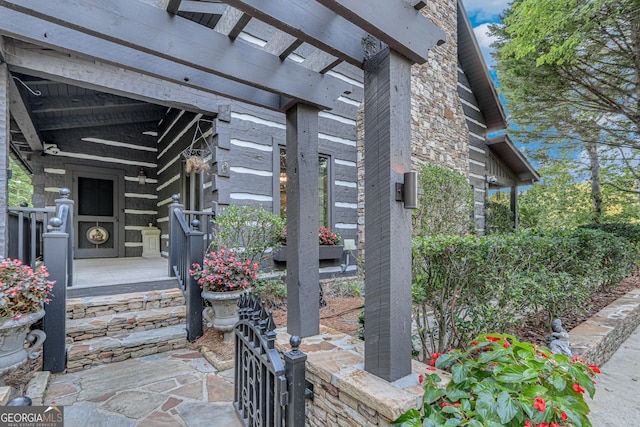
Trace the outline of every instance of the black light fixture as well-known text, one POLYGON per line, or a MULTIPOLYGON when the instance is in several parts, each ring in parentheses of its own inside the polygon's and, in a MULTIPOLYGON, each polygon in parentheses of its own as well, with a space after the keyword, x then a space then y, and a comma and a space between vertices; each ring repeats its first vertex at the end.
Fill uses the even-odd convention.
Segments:
POLYGON ((146 182, 147 177, 143 168, 140 168, 140 170, 137 176, 139 185, 140 184, 145 184, 146 182))

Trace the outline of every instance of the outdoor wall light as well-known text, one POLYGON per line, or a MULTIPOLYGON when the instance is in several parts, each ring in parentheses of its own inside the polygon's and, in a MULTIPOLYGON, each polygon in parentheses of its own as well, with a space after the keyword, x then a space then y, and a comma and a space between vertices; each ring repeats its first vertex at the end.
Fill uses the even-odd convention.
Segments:
POLYGON ((486 178, 488 183, 493 184, 494 184, 498 182, 498 178, 495 176, 489 176, 486 178))
POLYGON ((396 201, 404 201, 404 209, 416 209, 418 204, 417 177, 417 171, 412 171, 404 173, 404 183, 396 183, 396 201))
POLYGON ((137 177, 139 185, 140 184, 145 184, 146 182, 147 177, 145 173, 143 168, 140 168, 140 172, 139 170, 137 177))
POLYGON ((343 274, 346 270, 350 263, 350 255, 351 251, 356 250, 355 239, 344 239, 343 244, 343 250, 346 254, 345 258, 345 263, 340 265, 343 274))

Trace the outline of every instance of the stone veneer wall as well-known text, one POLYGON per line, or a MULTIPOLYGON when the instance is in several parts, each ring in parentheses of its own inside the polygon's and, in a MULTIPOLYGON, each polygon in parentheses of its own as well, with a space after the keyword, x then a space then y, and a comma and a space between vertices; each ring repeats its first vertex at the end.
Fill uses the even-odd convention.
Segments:
POLYGON ((619 347, 634 331, 640 324, 640 289, 634 289, 599 311, 596 315, 569 331, 569 341, 572 354, 592 364, 601 365, 607 361, 619 347))
MULTIPOLYGON (((364 342, 321 325, 319 335, 302 339, 300 350, 308 355, 306 366, 306 379, 313 384, 314 396, 313 400, 307 400, 305 425, 312 427, 388 427, 392 421, 411 408, 421 409, 423 389, 418 380, 419 375, 426 372, 427 366, 417 361, 412 361, 412 374, 390 383, 364 370, 364 342)), ((291 350, 288 344, 289 336, 284 328, 278 328, 277 347, 282 352, 291 350)), ((449 374, 437 371, 442 378, 447 378, 449 374)))
POLYGON ((468 151, 468 130, 457 91, 458 76, 457 39, 457 4, 455 0, 432 0, 421 11, 446 33, 446 41, 443 45, 434 47, 429 53, 427 64, 412 66, 412 161, 414 169, 423 163, 430 163, 456 170, 467 176, 469 172, 468 151))
MULTIPOLYGON (((432 0, 422 9, 422 13, 428 17, 446 33, 446 43, 430 50, 427 63, 412 66, 411 132, 412 138, 412 168, 417 171, 421 164, 428 163, 443 166, 460 172, 469 177, 469 150, 468 145, 469 133, 459 99, 457 88, 458 81, 457 34, 457 2, 453 0, 432 0)), ((365 221, 364 200, 364 122, 361 108, 358 115, 357 161, 358 165, 358 241, 359 255, 364 258, 364 225, 365 221)))

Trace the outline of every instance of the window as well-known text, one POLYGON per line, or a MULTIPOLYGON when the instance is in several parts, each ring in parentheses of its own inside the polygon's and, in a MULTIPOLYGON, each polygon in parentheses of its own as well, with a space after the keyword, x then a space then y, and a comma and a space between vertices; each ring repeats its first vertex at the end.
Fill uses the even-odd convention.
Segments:
MULTIPOLYGON (((330 157, 320 154, 318 164, 318 212, 319 226, 323 226, 330 227, 330 173, 329 169, 330 161, 330 157)), ((280 213, 281 217, 286 218, 286 202, 287 198, 286 189, 287 178, 286 171, 286 149, 280 146, 280 163, 279 178, 280 200, 280 213)))

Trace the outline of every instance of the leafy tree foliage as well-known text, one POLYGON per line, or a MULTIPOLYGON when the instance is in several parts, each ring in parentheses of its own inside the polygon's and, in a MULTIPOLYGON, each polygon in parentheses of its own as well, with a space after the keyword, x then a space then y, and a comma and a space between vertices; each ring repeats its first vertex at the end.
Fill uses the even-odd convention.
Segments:
MULTIPOLYGON (((601 211, 600 164, 602 157, 611 160, 616 167, 638 180, 640 175, 637 161, 640 155, 640 2, 636 0, 515 0, 505 14, 502 24, 493 26, 492 31, 497 37, 496 47, 497 70, 501 93, 506 99, 514 129, 509 132, 518 136, 520 141, 541 143, 540 149, 547 151, 553 148, 555 153, 582 151, 588 153, 592 184, 593 220, 598 222, 601 211)), ((638 191, 637 188, 619 187, 623 191, 638 191)), ((606 184, 615 187, 615 183, 604 180, 606 184)))
POLYGON ((31 179, 27 173, 25 173, 10 157, 10 168, 12 171, 12 178, 8 181, 9 194, 9 198, 8 200, 9 206, 19 206, 21 202, 25 202, 31 205, 31 200, 33 192, 33 188, 31 183, 31 179))
MULTIPOLYGON (((570 227, 593 223, 593 212, 590 202, 591 187, 584 179, 584 170, 581 176, 579 165, 575 161, 565 160, 556 160, 538 169, 543 179, 535 185, 525 189, 520 193, 518 202, 519 210, 519 228, 547 228, 570 227)), ((603 210, 600 216, 601 222, 637 222, 640 217, 640 198, 635 193, 621 192, 610 186, 604 186, 601 194, 603 210)), ((500 225, 504 223, 500 214, 509 209, 509 198, 500 193, 490 195, 489 228, 498 232, 507 231, 500 225)), ((612 174, 608 168, 603 168, 603 176, 608 181, 617 182, 626 188, 637 188, 637 183, 631 174, 612 174)))

